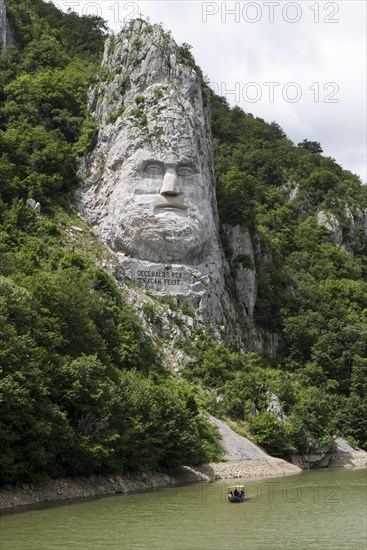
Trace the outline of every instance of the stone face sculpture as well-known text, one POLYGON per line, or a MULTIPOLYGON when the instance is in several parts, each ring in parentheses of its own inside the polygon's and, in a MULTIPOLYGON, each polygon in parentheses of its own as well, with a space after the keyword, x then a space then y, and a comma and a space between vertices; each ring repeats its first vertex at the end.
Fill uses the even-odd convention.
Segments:
POLYGON ((80 202, 85 213, 114 251, 135 258, 152 262, 172 262, 196 265, 204 260, 211 252, 213 238, 217 239, 214 182, 210 129, 204 105, 200 81, 194 69, 180 61, 180 50, 172 39, 158 26, 151 26, 137 19, 114 42, 107 45, 103 68, 113 77, 103 94, 99 91, 94 105, 91 97, 91 106, 100 125, 99 141, 91 157, 87 162, 90 173, 82 190, 80 202))
POLYGON ((108 202, 104 226, 107 221, 106 235, 112 249, 143 260, 159 262, 181 262, 190 264, 197 263, 200 258, 206 256, 206 247, 215 229, 211 207, 209 189, 212 184, 209 173, 201 163, 194 150, 158 152, 146 144, 127 158, 118 158, 122 165, 116 169, 113 188, 109 192, 108 202))
MULTIPOLYGON (((100 79, 89 94, 89 110, 99 127, 97 143, 89 156, 85 157, 81 170, 83 181, 77 196, 81 212, 115 254, 119 269, 138 286, 157 296, 174 295, 179 302, 188 301, 194 310, 197 317, 221 328, 225 327, 233 338, 240 329, 237 320, 239 305, 236 310, 225 288, 225 275, 230 275, 220 242, 219 235, 209 111, 203 89, 201 76, 186 48, 179 48, 170 36, 159 25, 150 25, 139 19, 130 23, 121 34, 107 40, 100 79)), ((248 314, 243 307, 243 317, 248 314)))

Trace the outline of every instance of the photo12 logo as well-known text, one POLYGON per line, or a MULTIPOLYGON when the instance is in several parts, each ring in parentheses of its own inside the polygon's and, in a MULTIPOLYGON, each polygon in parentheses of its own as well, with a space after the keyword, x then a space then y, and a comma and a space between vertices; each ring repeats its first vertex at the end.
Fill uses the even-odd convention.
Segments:
POLYGON ((302 2, 275 2, 271 1, 255 2, 225 2, 202 2, 202 23, 218 21, 222 23, 232 22, 239 23, 248 23, 252 24, 260 22, 276 23, 278 21, 284 21, 291 24, 298 23, 304 17, 312 18, 314 23, 334 24, 339 22, 337 15, 340 10, 338 2, 311 2, 306 0, 302 2))
MULTIPOLYGON (((295 482, 284 483, 277 481, 270 481, 256 482, 249 480, 244 482, 243 488, 244 492, 244 498, 254 504, 260 501, 260 500, 270 504, 275 504, 281 500, 291 504, 309 502, 335 505, 340 502, 339 494, 340 486, 335 483, 323 483, 316 482, 303 486, 295 482)), ((219 499, 222 503, 227 501, 230 488, 226 482, 220 482, 210 483, 202 482, 201 501, 205 503, 213 499, 219 499)))
POLYGON ((95 16, 102 17, 106 12, 106 8, 112 12, 113 23, 126 23, 133 19, 138 18, 143 16, 138 4, 135 2, 123 2, 119 1, 107 3, 103 0, 103 8, 101 2, 79 1, 66 0, 64 1, 52 2, 58 9, 77 12, 84 16, 95 16))
POLYGON ((303 99, 311 99, 315 103, 323 103, 327 104, 340 103, 337 95, 340 90, 339 85, 335 82, 329 82, 323 83, 315 82, 309 86, 303 86, 296 82, 288 82, 283 84, 277 81, 260 83, 252 81, 245 83, 236 82, 231 84, 224 82, 219 83, 209 82, 209 85, 216 94, 229 99, 236 104, 243 102, 252 103, 257 103, 262 100, 271 103, 278 101, 284 101, 288 103, 297 103, 303 99))

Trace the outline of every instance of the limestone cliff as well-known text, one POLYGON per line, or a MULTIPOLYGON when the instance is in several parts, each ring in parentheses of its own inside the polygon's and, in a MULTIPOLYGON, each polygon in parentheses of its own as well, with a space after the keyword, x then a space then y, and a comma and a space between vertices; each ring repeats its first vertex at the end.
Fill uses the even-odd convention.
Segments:
POLYGON ((0 52, 15 44, 15 40, 12 32, 9 20, 7 16, 5 1, 4 0, 0 0, 0 52))
POLYGON ((97 85, 89 92, 89 111, 100 127, 97 142, 91 155, 83 160, 81 171, 84 181, 77 194, 79 206, 84 216, 114 253, 124 276, 132 280, 134 284, 158 297, 170 295, 181 305, 186 300, 194 310, 197 320, 212 323, 217 335, 221 333, 236 339, 250 349, 263 349, 264 341, 251 326, 256 297, 256 277, 253 247, 250 236, 239 228, 223 228, 234 254, 234 262, 239 261, 236 272, 231 271, 225 259, 219 234, 209 110, 200 72, 187 49, 178 47, 170 35, 159 26, 135 19, 119 36, 108 38, 97 85), (243 258, 248 258, 248 265, 241 262, 243 258))
POLYGON ((317 213, 317 223, 324 226, 328 230, 331 239, 334 244, 343 248, 349 255, 353 257, 353 251, 351 243, 361 241, 362 235, 367 237, 367 209, 357 208, 352 212, 350 208, 346 205, 343 215, 345 221, 344 226, 337 216, 331 213, 322 210, 317 213))

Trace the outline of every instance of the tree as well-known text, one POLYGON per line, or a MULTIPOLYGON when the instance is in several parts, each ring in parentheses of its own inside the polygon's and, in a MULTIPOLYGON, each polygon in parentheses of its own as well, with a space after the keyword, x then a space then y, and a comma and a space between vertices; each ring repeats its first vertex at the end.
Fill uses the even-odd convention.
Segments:
POLYGON ((298 143, 298 147, 302 148, 314 154, 320 154, 324 151, 323 150, 319 142, 315 141, 310 141, 306 139, 305 138, 302 142, 298 143))

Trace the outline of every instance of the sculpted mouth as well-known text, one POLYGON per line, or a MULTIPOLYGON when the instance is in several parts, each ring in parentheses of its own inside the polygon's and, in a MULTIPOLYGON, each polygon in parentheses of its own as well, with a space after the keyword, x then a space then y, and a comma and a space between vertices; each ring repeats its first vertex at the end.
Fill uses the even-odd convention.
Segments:
POLYGON ((172 196, 163 196, 161 195, 155 198, 154 205, 156 213, 162 212, 173 212, 178 213, 182 216, 187 211, 188 207, 186 199, 180 196, 176 197, 172 196))
POLYGON ((170 211, 185 210, 185 208, 172 205, 162 205, 155 208, 163 209, 167 211, 169 210, 170 211))

